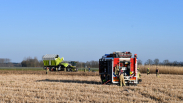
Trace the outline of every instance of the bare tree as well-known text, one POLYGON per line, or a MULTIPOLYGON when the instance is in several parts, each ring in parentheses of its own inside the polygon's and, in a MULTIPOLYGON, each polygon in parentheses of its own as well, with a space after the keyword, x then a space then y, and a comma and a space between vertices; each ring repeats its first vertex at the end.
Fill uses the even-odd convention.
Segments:
POLYGON ((153 63, 154 62, 150 59, 148 59, 145 64, 146 65, 152 65, 153 63))
POLYGON ((178 66, 176 65, 180 64, 176 61, 174 61, 173 64, 174 66, 178 66))
POLYGON ((157 65, 159 64, 159 59, 156 58, 154 61, 154 64, 157 65))
POLYGON ((24 67, 40 67, 41 66, 40 63, 36 57, 35 56, 33 60, 31 57, 27 57, 29 58, 25 58, 21 63, 23 68, 24 67))
POLYGON ((163 63, 164 65, 168 65, 170 63, 168 59, 164 60, 163 63))
POLYGON ((137 63, 138 65, 142 65, 142 61, 140 60, 138 60, 137 63))

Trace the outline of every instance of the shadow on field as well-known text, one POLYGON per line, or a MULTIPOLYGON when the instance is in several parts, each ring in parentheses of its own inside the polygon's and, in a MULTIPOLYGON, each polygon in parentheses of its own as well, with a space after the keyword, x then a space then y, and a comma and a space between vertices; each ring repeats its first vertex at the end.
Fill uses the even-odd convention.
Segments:
POLYGON ((44 80, 38 80, 35 82, 57 82, 70 83, 78 83, 85 84, 83 83, 88 84, 97 84, 98 85, 102 83, 100 82, 92 81, 88 81, 74 80, 54 80, 46 79, 44 80))

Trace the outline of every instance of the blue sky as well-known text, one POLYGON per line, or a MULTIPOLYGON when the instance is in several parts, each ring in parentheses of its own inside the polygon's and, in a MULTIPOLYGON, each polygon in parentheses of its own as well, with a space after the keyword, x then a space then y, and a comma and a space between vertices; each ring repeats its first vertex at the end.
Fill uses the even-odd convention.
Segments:
POLYGON ((102 55, 116 51, 131 51, 134 55, 134 53, 138 54, 138 58, 144 62, 148 59, 153 59, 157 58, 161 61, 167 59, 170 61, 183 61, 183 9, 183 0, 117 0, 113 1, 109 0, 36 0, 17 0, 19 1, 12 0, 0 0, 0 58, 10 58, 12 62, 21 62, 26 57, 37 57, 40 61, 43 55, 48 54, 58 54, 66 60, 88 61, 93 60, 97 60, 102 57, 102 55))

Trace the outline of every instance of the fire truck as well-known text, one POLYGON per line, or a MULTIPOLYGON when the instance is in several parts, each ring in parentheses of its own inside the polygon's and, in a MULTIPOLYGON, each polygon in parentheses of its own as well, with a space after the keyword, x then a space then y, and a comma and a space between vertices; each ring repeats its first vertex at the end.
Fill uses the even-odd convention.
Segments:
POLYGON ((119 84, 119 72, 121 68, 123 70, 123 74, 125 82, 127 85, 132 84, 136 85, 136 84, 140 83, 139 82, 138 78, 139 79, 137 75, 137 54, 134 54, 134 56, 132 59, 132 53, 130 52, 123 52, 117 51, 110 54, 106 54, 99 59, 99 73, 101 78, 102 84, 119 84))

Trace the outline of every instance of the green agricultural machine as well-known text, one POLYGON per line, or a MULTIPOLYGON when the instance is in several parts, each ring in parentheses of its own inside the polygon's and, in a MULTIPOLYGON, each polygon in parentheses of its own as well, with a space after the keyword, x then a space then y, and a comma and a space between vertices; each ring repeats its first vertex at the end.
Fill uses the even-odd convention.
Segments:
POLYGON ((64 58, 63 57, 61 58, 60 59, 59 55, 51 54, 47 54, 42 57, 44 65, 43 69, 51 71, 64 71, 65 68, 65 71, 73 71, 77 72, 79 70, 76 68, 76 64, 77 62, 76 61, 64 62, 64 58))

